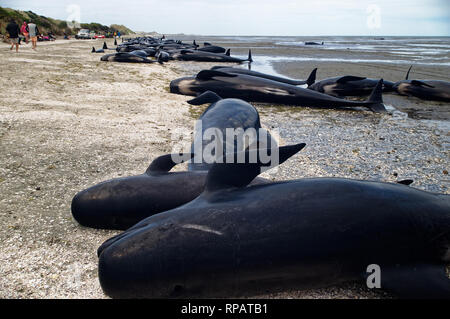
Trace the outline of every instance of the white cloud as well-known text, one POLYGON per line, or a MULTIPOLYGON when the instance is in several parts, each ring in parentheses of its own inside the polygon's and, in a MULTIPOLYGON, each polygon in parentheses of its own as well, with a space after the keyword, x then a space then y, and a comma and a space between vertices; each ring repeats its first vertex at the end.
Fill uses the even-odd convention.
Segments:
POLYGON ((68 5, 75 4, 80 5, 82 22, 98 22, 106 24, 116 23, 125 25, 135 30, 146 31, 158 31, 168 33, 191 33, 211 35, 368 35, 376 33, 384 35, 450 35, 450 5, 448 0, 342 0, 338 1, 332 0, 232 0, 222 1, 200 0, 170 0, 162 1, 112 0, 104 1, 78 0, 50 0, 37 2, 29 0, 2 0, 2 6, 34 11, 39 14, 65 20, 67 14, 65 10, 68 5), (367 27, 367 8, 371 3, 381 8, 381 29, 372 30, 367 27))

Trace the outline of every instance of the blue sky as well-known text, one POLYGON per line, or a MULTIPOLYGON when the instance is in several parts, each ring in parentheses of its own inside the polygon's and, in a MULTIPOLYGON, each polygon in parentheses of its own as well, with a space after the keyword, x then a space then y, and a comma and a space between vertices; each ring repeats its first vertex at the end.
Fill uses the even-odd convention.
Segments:
POLYGON ((311 35, 408 35, 431 36, 450 36, 450 0, 308 0, 221 0, 152 0, 148 1, 124 0, 95 1, 89 0, 43 0, 39 1, 23 0, 0 0, 0 6, 23 10, 30 10, 41 15, 65 20, 79 10, 80 22, 97 22, 109 25, 113 23, 122 24, 136 31, 155 31, 163 33, 176 33, 214 35, 276 35, 280 36, 311 35), (75 5, 75 11, 67 11, 71 5, 75 5))

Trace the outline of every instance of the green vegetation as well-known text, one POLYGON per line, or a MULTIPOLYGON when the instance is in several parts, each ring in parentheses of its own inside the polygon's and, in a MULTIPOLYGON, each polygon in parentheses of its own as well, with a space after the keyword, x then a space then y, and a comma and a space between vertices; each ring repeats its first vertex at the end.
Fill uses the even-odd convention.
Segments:
POLYGON ((54 19, 39 15, 31 11, 23 11, 0 7, 0 30, 1 34, 6 34, 6 27, 10 20, 13 18, 20 27, 24 21, 32 21, 37 24, 41 33, 46 34, 50 32, 56 35, 62 35, 65 33, 69 35, 75 35, 81 28, 90 30, 100 34, 106 34, 120 31, 123 36, 134 32, 123 25, 118 25, 114 24, 110 26, 103 25, 99 23, 81 23, 79 28, 69 28, 66 21, 54 19))
POLYGON ((121 33, 121 35, 133 34, 134 32, 125 26, 123 25, 111 24, 110 28, 121 33))

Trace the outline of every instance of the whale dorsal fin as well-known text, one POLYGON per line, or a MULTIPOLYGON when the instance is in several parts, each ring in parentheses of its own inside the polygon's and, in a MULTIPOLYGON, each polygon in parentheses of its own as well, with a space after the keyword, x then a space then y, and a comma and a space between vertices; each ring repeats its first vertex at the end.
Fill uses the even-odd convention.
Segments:
POLYGON ((366 79, 366 77, 350 76, 344 76, 340 78, 335 82, 340 83, 344 83, 352 81, 358 81, 366 79))
POLYGON ((426 87, 434 88, 434 86, 428 84, 422 81, 416 80, 412 80, 411 83, 412 85, 426 87))
POLYGON ((410 71, 413 65, 411 65, 408 70, 406 75, 405 80, 408 80, 410 71))
POLYGON ((145 173, 149 175, 156 175, 166 173, 170 171, 175 165, 182 163, 192 158, 193 154, 189 153, 181 153, 179 154, 168 154, 160 156, 153 160, 147 169, 145 173), (174 161, 174 158, 180 159, 178 161, 174 161))
POLYGON ((411 179, 407 179, 403 180, 397 181, 397 183, 405 185, 409 185, 413 183, 413 180, 411 179))
POLYGON ((230 56, 230 52, 231 52, 230 48, 226 50, 225 55, 230 56))
POLYGON ((192 105, 199 105, 209 103, 214 103, 222 99, 220 96, 215 93, 211 91, 205 91, 205 92, 201 94, 195 98, 188 101, 186 102, 192 105))
POLYGON ((90 52, 94 53, 96 51, 94 46, 93 48, 92 46, 92 51, 90 52))
MULTIPOLYGON (((235 153, 233 163, 217 163, 213 164, 208 173, 205 188, 206 193, 222 189, 237 187, 245 187, 257 176, 261 173, 261 168, 265 166, 267 167, 271 165, 271 162, 266 163, 262 163, 259 153, 262 150, 257 149, 253 150, 248 150, 244 152, 235 153), (245 160, 238 162, 239 156, 245 156, 245 160)), ((306 144, 302 143, 293 145, 285 146, 278 148, 278 164, 282 163, 305 147, 306 144)), ((270 149, 265 149, 267 155, 273 154, 270 149)))
POLYGON ((307 80, 306 81, 306 85, 307 83, 308 87, 315 83, 316 78, 317 68, 314 68, 310 74, 307 80))
POLYGON ((231 77, 237 77, 237 74, 232 74, 220 71, 214 70, 202 70, 197 74, 196 78, 200 80, 208 80, 214 77, 214 76, 231 77))

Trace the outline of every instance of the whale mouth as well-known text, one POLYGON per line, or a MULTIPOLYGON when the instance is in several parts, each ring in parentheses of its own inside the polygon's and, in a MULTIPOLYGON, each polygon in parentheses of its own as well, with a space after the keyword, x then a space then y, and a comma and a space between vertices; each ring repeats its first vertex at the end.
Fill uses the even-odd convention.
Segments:
POLYGON ((172 93, 186 95, 196 95, 196 92, 192 90, 192 83, 194 78, 192 77, 185 77, 177 79, 176 79, 170 82, 170 92, 172 93))
POLYGON ((170 82, 170 93, 179 94, 181 94, 179 90, 179 86, 180 80, 178 79, 176 80, 174 80, 170 82))

